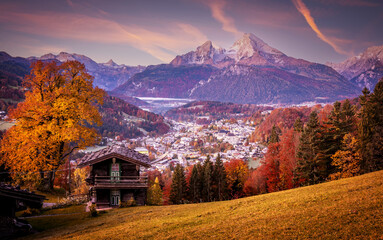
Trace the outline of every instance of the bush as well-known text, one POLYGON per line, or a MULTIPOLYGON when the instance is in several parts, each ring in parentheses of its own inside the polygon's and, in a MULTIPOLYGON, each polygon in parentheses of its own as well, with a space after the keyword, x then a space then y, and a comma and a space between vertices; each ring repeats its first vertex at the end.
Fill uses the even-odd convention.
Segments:
POLYGON ((96 204, 91 204, 91 206, 89 208, 89 213, 90 217, 94 217, 98 216, 98 213, 96 209, 96 204))
POLYGON ((26 217, 35 215, 39 215, 40 214, 40 210, 38 209, 28 207, 26 210, 25 209, 21 215, 22 217, 26 217))
POLYGON ((132 196, 130 199, 131 200, 129 200, 125 202, 121 201, 119 207, 122 208, 128 207, 132 207, 137 205, 136 202, 132 196))

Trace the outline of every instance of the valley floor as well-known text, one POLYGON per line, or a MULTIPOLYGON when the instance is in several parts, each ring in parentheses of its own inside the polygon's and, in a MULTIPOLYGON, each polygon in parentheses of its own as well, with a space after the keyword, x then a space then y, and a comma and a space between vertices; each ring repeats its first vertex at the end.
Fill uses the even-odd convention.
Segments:
POLYGON ((29 221, 40 233, 28 236, 28 239, 180 239, 344 239, 383 239, 383 170, 361 176, 326 183, 317 185, 257 196, 228 201, 196 204, 164 206, 146 206, 112 210, 95 218, 91 218, 85 213, 80 214, 43 217, 29 219, 29 221))

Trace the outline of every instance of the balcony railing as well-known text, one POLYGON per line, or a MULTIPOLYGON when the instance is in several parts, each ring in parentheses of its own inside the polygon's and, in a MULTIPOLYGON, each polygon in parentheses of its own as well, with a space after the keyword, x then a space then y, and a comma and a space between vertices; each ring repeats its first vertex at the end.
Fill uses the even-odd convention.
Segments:
POLYGON ((109 187, 107 186, 126 187, 147 187, 148 185, 148 177, 146 176, 95 176, 94 179, 94 184, 96 187, 98 186, 102 186, 109 187))

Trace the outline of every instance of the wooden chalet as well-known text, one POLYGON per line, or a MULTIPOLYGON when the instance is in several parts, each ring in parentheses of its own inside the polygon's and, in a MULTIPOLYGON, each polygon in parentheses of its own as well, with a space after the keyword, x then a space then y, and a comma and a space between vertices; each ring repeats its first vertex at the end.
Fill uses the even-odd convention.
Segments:
POLYGON ((86 155, 79 160, 79 167, 90 166, 90 175, 86 180, 90 187, 90 193, 91 202, 96 204, 97 209, 104 208, 119 206, 120 202, 125 202, 133 198, 138 205, 144 205, 146 200, 146 193, 148 186, 148 181, 147 176, 143 176, 142 173, 143 168, 148 168, 151 166, 148 156, 145 155, 128 148, 116 145, 114 145, 86 155))

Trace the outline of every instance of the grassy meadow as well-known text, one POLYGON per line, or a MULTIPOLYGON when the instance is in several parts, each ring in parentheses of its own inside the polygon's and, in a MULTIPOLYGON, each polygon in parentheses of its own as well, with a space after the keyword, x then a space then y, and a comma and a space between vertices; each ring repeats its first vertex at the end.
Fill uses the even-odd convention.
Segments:
MULTIPOLYGON (((91 218, 85 213, 71 215, 45 216, 27 219, 40 233, 29 236, 25 239, 169 239, 307 239, 383 239, 383 170, 361 176, 290 190, 228 201, 196 204, 164 206, 149 206, 115 209, 101 214, 97 217, 91 218)), ((48 214, 60 214, 66 210, 51 210, 48 214)), ((75 212, 83 210, 78 207, 75 212)))

